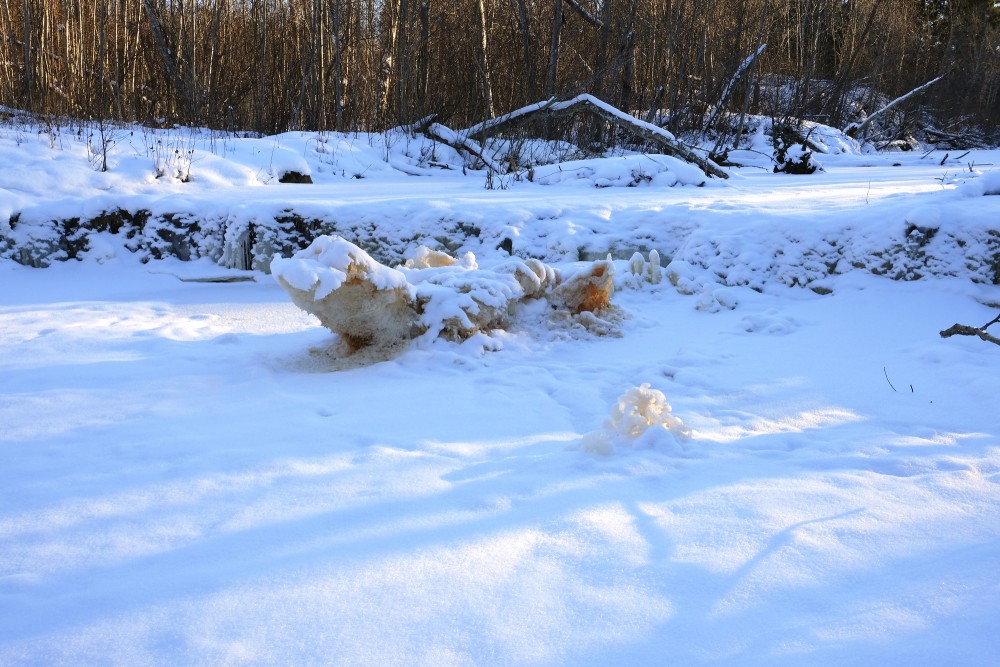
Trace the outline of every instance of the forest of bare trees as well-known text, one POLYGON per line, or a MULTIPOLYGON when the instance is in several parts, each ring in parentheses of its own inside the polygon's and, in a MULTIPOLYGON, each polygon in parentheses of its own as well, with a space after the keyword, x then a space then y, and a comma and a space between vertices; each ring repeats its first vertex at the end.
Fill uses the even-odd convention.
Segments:
POLYGON ((434 114, 457 125, 469 124, 539 100, 589 93, 644 118, 660 120, 676 133, 716 122, 719 111, 814 119, 840 127, 857 120, 858 104, 869 113, 880 105, 870 95, 899 96, 941 75, 945 77, 919 100, 939 128, 1000 125, 1000 3, 990 0, 497 0, 0 0, 0 104, 42 115, 191 125, 269 133, 291 130, 380 130, 434 114))

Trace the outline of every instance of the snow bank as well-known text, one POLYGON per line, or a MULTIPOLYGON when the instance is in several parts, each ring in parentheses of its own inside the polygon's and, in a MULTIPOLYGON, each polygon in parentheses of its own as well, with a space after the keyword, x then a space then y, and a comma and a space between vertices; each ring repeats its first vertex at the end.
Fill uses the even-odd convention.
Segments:
MULTIPOLYGON (((662 155, 624 156, 539 164, 566 155, 567 147, 528 141, 517 149, 509 140, 492 143, 493 154, 518 158, 521 179, 503 177, 507 192, 485 191, 485 172, 474 170, 452 147, 397 130, 378 135, 288 132, 274 137, 251 138, 191 129, 116 128, 108 172, 94 171, 85 142, 68 133, 56 137, 0 127, 0 148, 16 169, 0 170, 0 258, 40 267, 53 262, 107 256, 108 234, 119 237, 115 246, 136 253, 144 261, 170 257, 186 260, 208 259, 228 269, 268 271, 273 257, 290 257, 323 235, 338 236, 360 247, 378 263, 391 267, 412 256, 417 247, 440 248, 456 258, 468 252, 492 265, 511 256, 552 264, 612 256, 620 261, 636 252, 661 251, 669 280, 684 293, 700 294, 720 286, 810 286, 822 291, 829 277, 857 269, 908 281, 928 276, 960 277, 988 285, 1000 281, 1000 217, 988 211, 992 198, 976 199, 1000 191, 995 170, 982 175, 941 173, 937 159, 895 155, 892 160, 901 167, 880 193, 869 193, 871 183, 849 195, 842 185, 865 178, 857 170, 887 164, 887 160, 862 154, 861 146, 828 127, 806 123, 801 130, 832 171, 779 187, 801 190, 786 200, 796 202, 794 217, 755 196, 764 162, 736 172, 730 182, 708 181, 696 166, 662 155), (905 218, 888 198, 912 191, 920 195, 909 208, 930 207, 949 212, 934 226, 905 218), (162 155, 174 152, 190 155, 190 177, 187 182, 161 174, 162 155), (275 176, 289 168, 311 175, 314 185, 282 185, 275 176), (427 197, 425 176, 435 178, 441 197, 427 197), (667 188, 670 185, 713 185, 705 188, 667 188)), ((762 120, 750 136, 750 150, 733 151, 732 160, 753 164, 764 159, 769 172, 772 147, 762 120)), ((973 165, 997 162, 993 152, 970 156, 973 165)))
POLYGON ((1000 195, 1000 170, 992 170, 966 183, 961 186, 961 192, 967 196, 983 196, 1000 195))

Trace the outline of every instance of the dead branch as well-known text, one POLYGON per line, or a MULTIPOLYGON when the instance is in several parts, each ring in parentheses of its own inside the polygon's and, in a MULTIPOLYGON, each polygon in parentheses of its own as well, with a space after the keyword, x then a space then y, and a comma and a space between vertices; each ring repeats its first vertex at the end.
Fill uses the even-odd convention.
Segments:
POLYGON ((447 145, 459 152, 464 152, 472 155, 478 159, 492 172, 498 174, 506 173, 506 169, 486 154, 482 146, 470 138, 467 133, 459 133, 439 123, 432 122, 420 130, 429 137, 447 145))
POLYGON ((956 323, 947 329, 940 332, 941 338, 947 338, 956 335, 962 335, 975 336, 985 341, 1000 345, 1000 338, 993 336, 986 331, 987 328, 994 324, 1000 323, 1000 314, 998 316, 981 327, 975 327, 956 323))
POLYGON ((578 12, 587 22, 598 28, 603 28, 604 24, 600 19, 595 16, 575 0, 565 0, 565 2, 578 12))
POLYGON ((461 134, 473 140, 481 141, 488 135, 494 133, 503 127, 514 126, 522 123, 533 114, 547 110, 556 102, 556 97, 551 99, 526 106, 498 117, 484 121, 465 130, 461 134))
POLYGON ((895 392, 897 391, 895 387, 890 380, 885 367, 883 367, 884 374, 887 381, 889 385, 893 390, 895 392))
POLYGON ((714 107, 704 127, 706 133, 714 124, 718 114, 725 104, 732 90, 749 67, 759 58, 766 48, 767 44, 761 44, 756 51, 745 58, 736 70, 730 80, 725 87, 718 101, 714 107))
POLYGON ((873 121, 879 116, 888 111, 896 106, 917 95, 933 85, 943 79, 945 75, 940 75, 934 79, 893 100, 867 117, 862 123, 851 123, 843 131, 850 137, 855 138, 864 137, 864 132, 873 121))

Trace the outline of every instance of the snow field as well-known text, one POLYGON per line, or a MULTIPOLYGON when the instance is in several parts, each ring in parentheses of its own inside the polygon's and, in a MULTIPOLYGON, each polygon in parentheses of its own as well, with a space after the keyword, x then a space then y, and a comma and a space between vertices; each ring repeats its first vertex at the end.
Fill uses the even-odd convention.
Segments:
MULTIPOLYGON (((87 258, 40 269, 0 262, 0 665, 272 664, 395 665, 852 665, 989 664, 998 653, 1000 541, 1000 349, 979 339, 937 335, 953 322, 980 325, 997 315, 1000 293, 954 238, 986 240, 1000 209, 990 170, 967 174, 907 155, 896 168, 883 156, 819 156, 827 172, 802 179, 743 169, 726 186, 606 188, 527 184, 497 193, 449 174, 434 189, 374 168, 360 182, 310 166, 318 186, 248 185, 233 175, 259 172, 236 159, 194 162, 191 183, 108 181, 72 168, 61 181, 58 152, 42 167, 56 192, 13 190, 10 169, 0 174, 0 205, 38 219, 130 195, 144 207, 260 210, 286 205, 366 212, 389 232, 452 217, 515 235, 520 246, 571 269, 581 247, 597 250, 628 239, 648 241, 683 284, 630 284, 628 261, 635 247, 615 253, 621 318, 611 336, 549 325, 549 312, 529 306, 508 329, 461 344, 434 342, 377 363, 353 363, 330 354, 334 336, 293 305, 269 275, 224 269, 209 260, 139 262, 120 234, 105 234, 87 258), (798 288, 782 277, 808 274, 803 249, 831 241, 859 256, 897 241, 908 224, 940 231, 910 249, 941 245, 932 256, 957 272, 904 283, 847 265, 798 288), (649 383, 691 432, 685 439, 661 428, 595 455, 583 447, 587 435, 604 429, 621 395, 649 383), (254 281, 209 283, 180 280, 222 276, 254 281)), ((485 242, 475 257, 487 268, 505 257, 485 242)), ((328 149, 360 161, 364 141, 328 149)), ((920 266, 921 254, 902 249, 897 257, 920 266)))
POLYGON ((991 655, 993 638, 985 629, 996 615, 1000 462, 989 350, 980 340, 938 340, 937 312, 976 323, 991 312, 955 283, 906 284, 856 276, 828 297, 799 292, 777 297, 738 287, 740 307, 708 314, 668 287, 620 291, 616 301, 629 313, 620 338, 566 338, 529 330, 502 334, 503 350, 485 354, 447 345, 412 351, 374 366, 330 372, 321 350, 331 337, 288 303, 270 281, 224 285, 188 284, 127 262, 109 265, 63 265, 40 271, 6 265, 4 280, 22 295, 58 285, 61 301, 4 307, 4 418, 6 459, 2 522, 3 660, 15 663, 180 663, 489 664, 653 664, 668 655, 685 664, 864 664, 991 655), (618 444, 610 457, 579 451, 583 435, 600 427, 619 394, 643 381, 664 392, 693 435, 678 446, 618 444), (795 324, 788 332, 747 331, 744 318, 782 311, 795 324), (850 325, 887 305, 892 314, 865 334, 850 325))

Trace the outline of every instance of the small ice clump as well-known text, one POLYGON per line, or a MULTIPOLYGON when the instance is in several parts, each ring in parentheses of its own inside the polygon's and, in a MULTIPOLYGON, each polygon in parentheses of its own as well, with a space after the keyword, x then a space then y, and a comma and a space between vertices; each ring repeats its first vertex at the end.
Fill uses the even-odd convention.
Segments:
POLYGON ((600 430, 586 434, 580 444, 580 450, 590 453, 607 456, 613 453, 616 444, 635 446, 655 447, 659 444, 670 446, 691 436, 691 429, 672 413, 672 409, 663 393, 650 387, 647 382, 638 387, 633 387, 620 396, 612 408, 610 417, 600 430))

